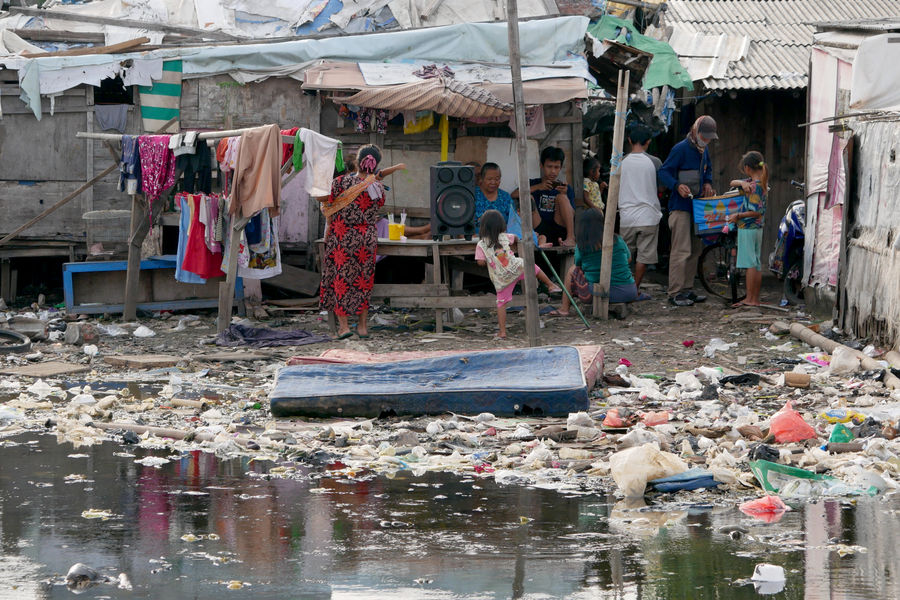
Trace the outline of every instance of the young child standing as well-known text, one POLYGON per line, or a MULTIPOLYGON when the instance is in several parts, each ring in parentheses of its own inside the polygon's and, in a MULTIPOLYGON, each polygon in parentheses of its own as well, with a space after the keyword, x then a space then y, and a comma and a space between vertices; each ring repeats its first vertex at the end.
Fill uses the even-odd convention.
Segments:
POLYGON ((766 196, 768 188, 768 170, 762 154, 752 150, 743 156, 740 163, 741 170, 749 179, 733 180, 730 185, 734 187, 740 187, 745 194, 745 199, 739 211, 727 216, 726 220, 737 225, 738 244, 736 264, 737 268, 746 269, 747 294, 745 299, 733 306, 760 306, 761 275, 760 258, 763 220, 766 209, 766 196))
MULTIPOLYGON (((496 289, 499 331, 497 338, 506 339, 506 306, 511 300, 516 283, 524 279, 524 260, 516 256, 511 246, 516 242, 516 236, 506 233, 506 222, 502 214, 495 210, 486 210, 480 219, 479 239, 475 254, 476 261, 481 266, 487 266, 490 278, 496 289)), ((560 292, 560 288, 554 285, 536 264, 535 274, 539 281, 547 285, 551 293, 560 292)))

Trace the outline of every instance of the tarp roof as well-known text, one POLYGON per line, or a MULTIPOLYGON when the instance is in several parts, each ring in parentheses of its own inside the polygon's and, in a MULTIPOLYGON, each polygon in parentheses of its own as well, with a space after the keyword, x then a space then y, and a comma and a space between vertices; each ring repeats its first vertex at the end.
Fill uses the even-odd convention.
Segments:
MULTIPOLYGON (((360 64, 343 61, 323 61, 306 69, 303 89, 329 91, 358 91, 370 89, 380 89, 384 86, 373 86, 367 83, 360 68, 360 64)), ((523 92, 526 103, 531 105, 560 103, 575 99, 583 99, 588 97, 585 79, 578 77, 566 77, 562 78, 546 78, 523 81, 523 92)), ((510 83, 495 83, 482 81, 469 83, 474 87, 484 89, 503 102, 512 102, 512 91, 510 83)))
MULTIPOLYGON (((274 76, 301 78, 303 70, 315 61, 329 59, 350 61, 425 60, 436 62, 481 62, 496 65, 509 64, 506 23, 472 23, 342 38, 302 39, 278 42, 173 48, 135 54, 90 55, 86 56, 0 59, 0 64, 18 71, 22 98, 40 119, 40 95, 59 91, 87 83, 98 85, 103 78, 124 74, 127 64, 147 64, 146 73, 154 72, 151 61, 182 59, 184 77, 202 77, 217 74, 229 74, 239 81, 252 81, 274 76)), ((580 65, 586 77, 590 78, 583 55, 584 37, 589 23, 586 17, 571 16, 520 22, 520 47, 522 64, 543 67, 580 65)), ((577 85, 584 89, 584 79, 575 79, 577 85)))
POLYGON ((644 75, 643 88, 650 89, 666 85, 674 89, 683 88, 692 89, 693 85, 687 70, 679 61, 678 57, 672 47, 666 42, 651 38, 640 33, 632 23, 606 14, 597 22, 589 26, 588 33, 599 41, 611 39, 654 55, 644 75), (629 33, 622 35, 618 34, 624 29, 629 33))

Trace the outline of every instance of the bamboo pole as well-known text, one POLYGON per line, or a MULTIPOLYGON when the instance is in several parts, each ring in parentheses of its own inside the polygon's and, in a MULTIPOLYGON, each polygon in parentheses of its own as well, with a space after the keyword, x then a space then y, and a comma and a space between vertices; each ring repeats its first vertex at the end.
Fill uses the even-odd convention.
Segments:
POLYGON ((621 176, 620 164, 623 158, 623 147, 630 74, 629 70, 619 70, 611 162, 611 172, 605 213, 599 288, 599 303, 594 303, 600 313, 593 316, 608 319, 610 281, 611 281, 611 268, 614 238, 614 232, 621 176))
POLYGON ((512 79, 513 102, 515 110, 518 174, 519 204, 522 226, 522 240, 524 267, 524 285, 526 305, 526 330, 530 347, 534 347, 540 344, 539 333, 537 287, 537 281, 533 274, 535 269, 533 230, 530 187, 527 171, 527 140, 525 114, 525 105, 522 82, 517 0, 508 0, 507 9, 508 48, 512 79))
POLYGON ((880 362, 866 355, 860 351, 852 349, 838 342, 829 339, 813 331, 800 323, 794 323, 790 325, 790 334, 811 346, 818 346, 830 354, 834 352, 837 348, 842 348, 859 358, 861 367, 868 370, 884 371, 884 377, 883 381, 886 387, 893 389, 900 389, 900 379, 893 375, 890 370, 884 369, 880 362))

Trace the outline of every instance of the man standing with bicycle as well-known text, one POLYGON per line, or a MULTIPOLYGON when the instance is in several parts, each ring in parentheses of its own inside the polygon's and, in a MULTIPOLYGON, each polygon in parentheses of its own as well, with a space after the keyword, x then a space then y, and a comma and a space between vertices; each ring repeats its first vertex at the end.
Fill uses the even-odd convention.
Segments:
POLYGON ((693 213, 692 201, 694 197, 708 197, 716 194, 712 186, 712 167, 708 149, 709 142, 718 138, 714 119, 709 116, 701 116, 696 120, 686 138, 674 146, 658 173, 659 181, 672 190, 668 205, 669 213, 668 221, 671 232, 671 247, 669 260, 668 301, 675 306, 689 306, 706 300, 706 296, 695 294, 692 289, 693 279, 697 272, 697 263, 702 247, 700 239, 692 233, 693 213))

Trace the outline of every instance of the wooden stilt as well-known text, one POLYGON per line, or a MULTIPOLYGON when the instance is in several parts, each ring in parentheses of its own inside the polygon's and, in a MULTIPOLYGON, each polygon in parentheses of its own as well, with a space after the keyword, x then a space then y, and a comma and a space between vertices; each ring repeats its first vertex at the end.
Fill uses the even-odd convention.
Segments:
POLYGON ((141 250, 143 242, 149 230, 149 210, 146 202, 142 202, 137 195, 132 194, 131 224, 128 245, 128 252, 123 319, 127 321, 136 319, 136 310, 140 273, 141 250))

